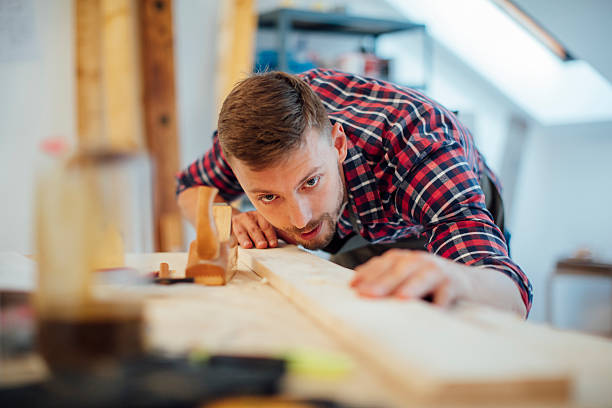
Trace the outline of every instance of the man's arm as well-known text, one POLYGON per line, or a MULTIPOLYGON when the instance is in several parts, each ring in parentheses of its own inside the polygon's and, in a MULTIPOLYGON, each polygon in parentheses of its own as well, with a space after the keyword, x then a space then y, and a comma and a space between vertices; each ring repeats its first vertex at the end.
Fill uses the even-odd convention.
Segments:
POLYGON ((449 139, 440 131, 438 141, 425 146, 427 150, 419 162, 410 168, 398 168, 399 179, 395 200, 397 212, 408 221, 422 225, 429 240, 427 246, 428 253, 417 253, 398 250, 374 259, 358 268, 353 284, 359 293, 366 296, 422 297, 431 294, 435 303, 447 304, 455 300, 466 299, 517 312, 522 316, 527 315, 531 302, 531 285, 522 270, 509 258, 505 240, 500 230, 493 222, 484 202, 484 196, 478 182, 465 157, 463 148, 456 142, 449 139))
POLYGON ((445 307, 457 300, 467 300, 514 312, 522 317, 526 317, 527 310, 514 281, 502 273, 497 273, 487 268, 468 266, 422 251, 392 250, 356 268, 356 274, 351 284, 362 295, 368 297, 378 297, 391 295, 404 299, 419 299, 431 294, 433 303, 445 307))

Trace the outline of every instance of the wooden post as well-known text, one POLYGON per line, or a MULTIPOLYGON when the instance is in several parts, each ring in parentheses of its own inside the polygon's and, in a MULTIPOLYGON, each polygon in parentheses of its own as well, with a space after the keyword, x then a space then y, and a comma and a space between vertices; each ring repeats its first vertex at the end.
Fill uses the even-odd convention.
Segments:
POLYGON ((147 148, 154 162, 154 213, 155 249, 163 251, 182 250, 182 222, 174 194, 175 184, 174 175, 179 168, 174 81, 172 0, 75 0, 78 127, 79 147, 89 149, 102 149, 116 151, 141 151, 147 148), (143 135, 143 120, 145 120, 146 144, 143 135))
POLYGON ((174 62, 172 11, 172 0, 141 0, 140 5, 140 30, 145 124, 147 145, 155 166, 154 186, 155 204, 154 209, 156 245, 157 250, 169 252, 183 249, 182 219, 175 198, 176 183, 174 177, 179 168, 174 62))
POLYGON ((101 26, 101 17, 100 0, 79 0, 75 1, 76 41, 77 108, 78 141, 81 146, 85 145, 89 146, 101 144, 103 140, 103 108, 101 52, 101 40, 100 36, 101 26))
POLYGON ((218 113, 223 101, 237 81, 245 78, 253 71, 254 49, 254 42, 257 25, 257 18, 254 0, 226 0, 222 2, 219 35, 217 81, 217 111, 218 113))
POLYGON ((138 151, 143 149, 142 130, 142 113, 140 103, 140 87, 136 22, 136 13, 137 3, 133 0, 75 0, 76 40, 77 102, 78 133, 79 146, 83 148, 100 148, 116 151, 138 151))

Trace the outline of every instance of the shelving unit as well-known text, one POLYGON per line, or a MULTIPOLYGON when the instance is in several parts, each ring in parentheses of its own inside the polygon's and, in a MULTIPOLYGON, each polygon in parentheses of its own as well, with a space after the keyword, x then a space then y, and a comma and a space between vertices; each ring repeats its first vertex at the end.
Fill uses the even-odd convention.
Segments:
POLYGON ((300 9, 280 8, 259 15, 258 24, 259 29, 276 29, 278 60, 278 70, 287 71, 288 67, 287 55, 288 47, 288 36, 292 31, 344 34, 372 37, 372 52, 376 53, 376 41, 381 35, 403 31, 418 30, 423 33, 423 50, 424 76, 423 84, 418 84, 414 87, 425 89, 428 84, 432 66, 432 49, 431 38, 427 35, 426 26, 406 20, 392 20, 357 16, 344 13, 336 13, 320 12, 300 9))

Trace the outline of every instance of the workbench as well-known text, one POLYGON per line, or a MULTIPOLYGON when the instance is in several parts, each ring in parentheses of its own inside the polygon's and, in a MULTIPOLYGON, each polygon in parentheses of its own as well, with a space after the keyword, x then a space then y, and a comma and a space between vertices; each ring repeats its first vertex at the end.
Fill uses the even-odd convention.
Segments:
MULTIPOLYGON (((307 375, 289 375, 285 383, 285 393, 295 397, 322 397, 363 406, 403 407, 414 406, 567 406, 610 407, 612 399, 612 342, 607 339, 555 329, 526 322, 514 315, 477 305, 462 303, 450 310, 443 310, 422 301, 368 300, 359 298, 347 284, 353 272, 292 246, 275 249, 239 249, 237 273, 227 286, 209 287, 187 283, 116 288, 134 298, 140 297, 144 300, 148 347, 168 353, 182 354, 198 348, 207 352, 269 356, 299 350, 308 350, 311 356, 340 361, 341 369, 307 375)), ((157 270, 161 262, 167 262, 172 270, 183 271, 187 260, 187 253, 126 254, 126 265, 143 272, 157 270)))

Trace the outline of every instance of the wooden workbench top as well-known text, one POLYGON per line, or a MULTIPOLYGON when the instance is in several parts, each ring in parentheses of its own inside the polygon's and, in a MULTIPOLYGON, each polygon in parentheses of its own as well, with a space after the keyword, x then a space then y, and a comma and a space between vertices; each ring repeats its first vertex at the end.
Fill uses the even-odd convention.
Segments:
MULTIPOLYGON (((523 321, 513 315, 476 305, 462 304, 451 310, 441 310, 419 301, 365 300, 358 297, 348 286, 352 272, 291 246, 277 249, 239 251, 239 270, 228 286, 208 287, 192 284, 123 286, 112 289, 144 299, 148 342, 151 347, 173 353, 183 353, 197 348, 213 353, 277 355, 290 351, 303 350, 343 361, 344 369, 331 376, 288 376, 287 392, 294 396, 325 397, 355 404, 383 406, 436 406, 489 405, 526 406, 582 406, 607 407, 612 399, 612 342, 602 338, 559 330, 523 321)), ((158 269, 161 262, 165 262, 180 275, 187 261, 187 253, 126 254, 126 265, 145 273, 158 269)))

